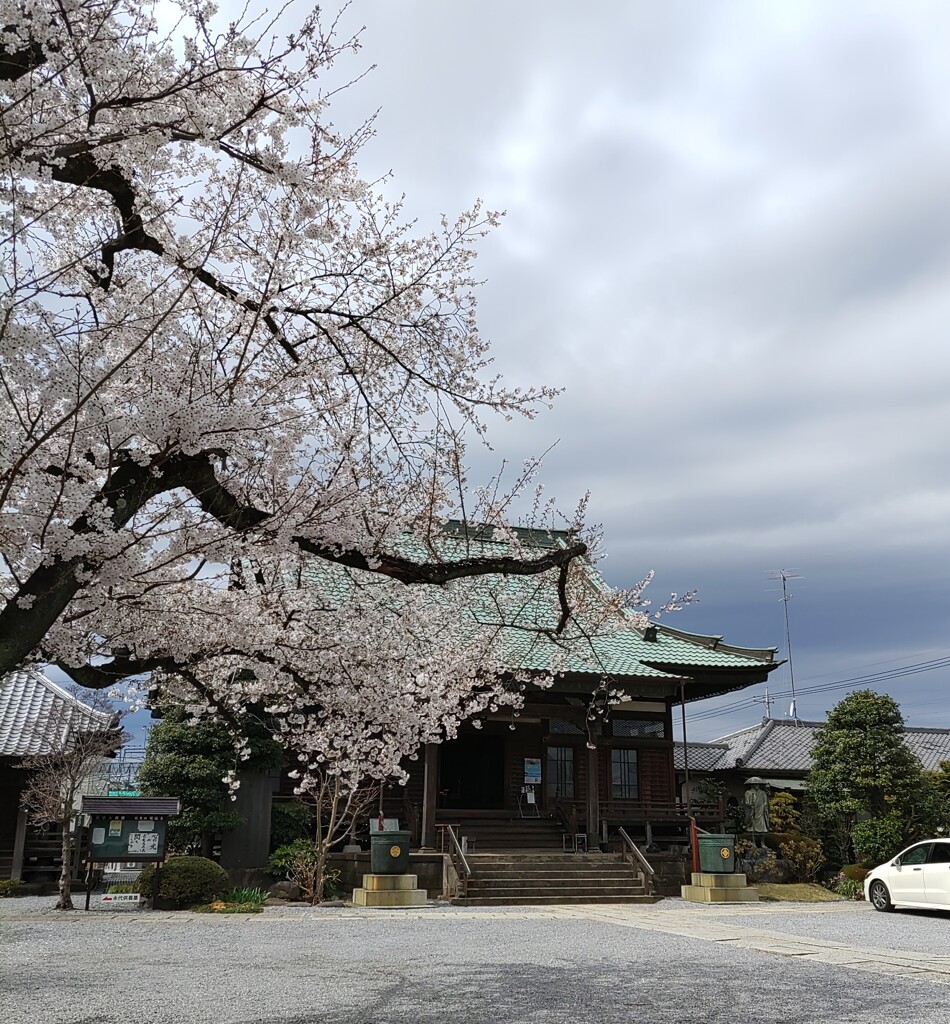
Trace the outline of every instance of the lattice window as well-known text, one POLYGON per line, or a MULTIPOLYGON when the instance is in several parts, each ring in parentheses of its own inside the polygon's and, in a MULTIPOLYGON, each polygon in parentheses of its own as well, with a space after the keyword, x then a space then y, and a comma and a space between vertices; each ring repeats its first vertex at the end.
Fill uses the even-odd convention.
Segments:
POLYGON ((555 733, 575 735, 583 735, 583 731, 581 727, 571 721, 562 719, 550 719, 550 732, 555 733))
POLYGON ((640 719, 612 718, 612 732, 615 737, 663 739, 666 737, 665 726, 665 721, 661 719, 640 719))
POLYGON ((546 792, 549 798, 558 798, 573 799, 575 794, 574 779, 574 748, 568 746, 564 747, 550 746, 547 750, 546 792))
POLYGON ((633 749, 612 749, 611 754, 612 784, 612 796, 617 799, 639 799, 639 780, 637 751, 633 749))

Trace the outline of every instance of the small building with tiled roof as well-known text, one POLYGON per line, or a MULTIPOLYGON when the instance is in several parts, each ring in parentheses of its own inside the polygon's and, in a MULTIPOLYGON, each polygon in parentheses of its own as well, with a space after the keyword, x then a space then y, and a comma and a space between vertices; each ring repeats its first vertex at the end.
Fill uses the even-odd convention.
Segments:
POLYGON ((0 679, 0 878, 19 878, 29 881, 46 866, 59 874, 53 862, 61 845, 57 836, 50 833, 37 834, 27 828, 26 814, 20 809, 20 796, 29 776, 23 766, 25 759, 52 753, 69 743, 70 736, 79 733, 117 728, 118 715, 88 706, 32 666, 12 672, 0 679))
MULTIPOLYGON (((775 789, 804 790, 807 775, 812 765, 812 752, 819 732, 825 722, 764 718, 758 724, 727 734, 708 743, 687 743, 685 751, 682 743, 676 743, 674 758, 677 775, 682 784, 687 767, 691 775, 712 775, 725 782, 732 795, 741 796, 747 778, 758 776, 775 789)), ((942 761, 950 761, 950 729, 918 727, 904 727, 904 742, 919 759, 926 770, 936 771, 942 761)))

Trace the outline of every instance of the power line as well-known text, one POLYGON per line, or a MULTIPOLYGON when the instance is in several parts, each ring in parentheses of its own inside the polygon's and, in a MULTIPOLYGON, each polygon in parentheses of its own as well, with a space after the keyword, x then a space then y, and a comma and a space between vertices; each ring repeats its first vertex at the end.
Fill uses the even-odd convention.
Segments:
MULTIPOLYGON (((940 669, 950 669, 950 657, 943 657, 892 669, 883 670, 876 673, 869 673, 804 688, 799 688, 798 694, 820 693, 848 687, 875 683, 922 674, 940 669)), ((712 719, 748 707, 762 699, 754 697, 747 697, 719 707, 698 712, 690 717, 693 721, 712 719)), ((778 697, 794 695, 791 690, 777 692, 778 697)))

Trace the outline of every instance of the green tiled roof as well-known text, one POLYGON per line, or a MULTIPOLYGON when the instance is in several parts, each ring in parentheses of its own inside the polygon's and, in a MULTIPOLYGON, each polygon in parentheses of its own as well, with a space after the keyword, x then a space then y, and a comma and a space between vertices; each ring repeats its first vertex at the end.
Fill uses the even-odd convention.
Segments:
MULTIPOLYGON (((684 680, 687 684, 687 701, 747 686, 761 679, 777 665, 774 648, 756 650, 724 645, 721 638, 692 634, 657 623, 644 631, 630 612, 617 612, 605 620, 603 615, 608 589, 592 563, 584 562, 584 607, 578 609, 562 634, 558 636, 557 569, 536 576, 490 575, 459 580, 442 587, 425 587, 426 599, 439 602, 461 590, 471 622, 497 625, 494 654, 509 670, 552 674, 563 680, 574 679, 584 691, 606 677, 609 683, 633 692, 638 682, 673 693, 684 680)), ((345 568, 315 558, 305 577, 327 602, 341 604, 357 598, 362 587, 384 588, 373 593, 391 600, 396 614, 405 586, 378 575, 345 568)), ((488 528, 467 529, 460 523, 449 523, 437 545, 437 555, 418 542, 401 541, 398 554, 426 561, 513 554, 510 544, 488 528)), ((514 540, 526 556, 571 541, 567 533, 520 530, 514 540)))

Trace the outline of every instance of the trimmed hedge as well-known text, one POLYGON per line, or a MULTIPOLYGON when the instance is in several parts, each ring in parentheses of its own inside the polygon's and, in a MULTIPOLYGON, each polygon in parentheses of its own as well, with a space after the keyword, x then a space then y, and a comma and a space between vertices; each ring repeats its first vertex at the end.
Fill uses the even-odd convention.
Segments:
MULTIPOLYGON (((199 904, 207 904, 219 899, 232 887, 226 871, 210 859, 194 856, 171 857, 161 868, 158 897, 159 901, 179 908, 199 904)), ((154 866, 150 865, 142 871, 136 882, 138 892, 143 896, 154 900, 154 866)))

